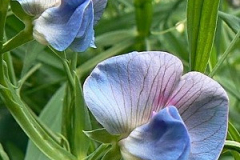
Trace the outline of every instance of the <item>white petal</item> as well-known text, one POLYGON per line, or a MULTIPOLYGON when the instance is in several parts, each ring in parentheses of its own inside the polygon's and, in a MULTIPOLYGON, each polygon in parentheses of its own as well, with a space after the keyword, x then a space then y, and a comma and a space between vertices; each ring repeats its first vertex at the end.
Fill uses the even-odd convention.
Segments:
POLYGON ((61 0, 17 0, 22 6, 25 11, 26 12, 31 15, 36 16, 40 15, 42 13, 47 9, 52 7, 59 6, 61 2, 61 0))

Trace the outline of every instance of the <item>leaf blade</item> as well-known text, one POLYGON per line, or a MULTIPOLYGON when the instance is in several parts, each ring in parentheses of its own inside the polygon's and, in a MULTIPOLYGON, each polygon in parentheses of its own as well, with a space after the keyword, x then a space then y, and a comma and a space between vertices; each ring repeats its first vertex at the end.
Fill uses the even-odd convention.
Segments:
POLYGON ((219 0, 214 1, 202 0, 188 0, 187 15, 187 25, 188 35, 190 50, 190 70, 194 70, 202 72, 204 72, 207 66, 210 55, 214 41, 215 34, 216 30, 218 14, 219 0))

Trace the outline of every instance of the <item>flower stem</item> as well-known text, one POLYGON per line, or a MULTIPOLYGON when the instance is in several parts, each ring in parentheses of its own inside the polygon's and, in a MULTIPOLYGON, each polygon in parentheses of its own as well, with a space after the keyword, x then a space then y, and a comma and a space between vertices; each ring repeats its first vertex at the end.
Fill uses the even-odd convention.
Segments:
MULTIPOLYGON (((9 63, 5 63, 3 57, 6 56, 5 60, 10 61, 9 57, 7 57, 11 55, 7 55, 0 54, 0 90, 1 98, 10 112, 24 131, 28 136, 43 153, 51 159, 77 160, 74 156, 61 147, 61 145, 54 140, 45 130, 40 124, 40 123, 33 115, 33 114, 23 101, 22 101, 20 97, 17 93, 13 85, 8 78, 6 67, 9 63)), ((9 0, 1 0, 0 3, 0 53, 4 53, 20 45, 17 44, 22 44, 27 41, 29 37, 25 35, 24 37, 18 35, 17 38, 14 38, 4 45, 3 44, 4 29, 5 25, 6 17, 7 9, 8 11, 9 0), (27 40, 22 40, 25 39, 27 40)), ((20 33, 26 33, 25 30, 20 33)), ((16 81, 13 78, 12 81, 16 81)), ((26 34, 29 35, 29 33, 26 34)))
POLYGON ((85 130, 90 130, 91 128, 91 123, 89 114, 84 101, 83 96, 81 84, 79 80, 79 78, 76 74, 77 57, 77 53, 72 53, 71 58, 70 60, 67 59, 65 54, 66 53, 57 51, 52 48, 51 48, 54 53, 59 57, 63 65, 63 67, 67 75, 68 83, 67 87, 66 88, 66 94, 64 100, 63 110, 62 117, 62 134, 65 136, 69 143, 71 153, 77 157, 77 159, 85 159, 86 156, 89 148, 90 144, 89 140, 83 132, 85 130))
POLYGON ((8 0, 1 0, 0 3, 0 50, 1 50, 3 45, 3 41, 5 26, 7 12, 9 4, 10 1, 8 0))
POLYGON ((32 32, 32 28, 30 27, 26 27, 25 29, 20 32, 14 37, 5 43, 3 45, 2 50, 1 48, 0 53, 4 53, 11 50, 28 42, 32 40, 33 40, 32 32))
POLYGON ((1 95, 4 102, 13 116, 24 131, 40 150, 47 156, 52 159, 77 160, 76 159, 76 158, 64 149, 53 139, 51 137, 42 127, 38 121, 34 117, 30 111, 27 107, 21 100, 19 96, 14 92, 14 90, 8 82, 6 82, 6 86, 1 85, 3 86, 0 90, 1 95))
POLYGON ((30 110, 26 105, 21 99, 17 93, 14 87, 10 82, 5 75, 4 65, 3 60, 3 56, 4 55, 0 54, 0 91, 1 97, 6 106, 18 123, 24 131, 40 150, 47 156, 52 159, 57 159, 76 160, 76 158, 60 146, 45 130, 38 121, 33 115, 33 114, 30 110))
POLYGON ((9 78, 13 85, 17 85, 17 82, 14 69, 11 55, 8 51, 7 53, 3 54, 4 59, 8 67, 8 72, 9 78))

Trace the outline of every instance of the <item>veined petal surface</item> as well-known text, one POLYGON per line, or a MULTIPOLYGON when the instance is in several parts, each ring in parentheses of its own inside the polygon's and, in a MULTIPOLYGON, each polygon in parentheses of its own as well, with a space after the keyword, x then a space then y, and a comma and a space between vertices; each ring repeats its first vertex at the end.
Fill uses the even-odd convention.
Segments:
POLYGON ((181 61, 174 56, 164 52, 155 52, 132 52, 132 53, 114 57, 104 61, 97 66, 86 80, 83 88, 85 100, 90 110, 98 121, 112 134, 128 134, 135 128, 148 122, 154 110, 157 112, 164 107, 174 88, 179 82, 183 68, 181 61))
MULTIPOLYGON (((83 1, 84 0, 66 1, 67 0, 63 1, 62 2, 60 6, 47 9, 39 18, 35 20, 34 29, 34 37, 41 42, 42 40, 43 44, 45 39, 51 46, 60 51, 65 50, 74 40, 77 36, 80 31, 81 27, 85 25, 84 23, 88 23, 88 21, 83 21, 88 17, 92 17, 93 11, 93 7, 92 2, 91 0, 87 0, 83 1)), ((89 29, 93 29, 92 25, 89 29)), ((93 37, 93 35, 90 36, 93 37)))
POLYGON ((208 77, 200 73, 196 72, 190 72, 182 76, 181 81, 175 89, 167 104, 165 105, 173 105, 177 107, 182 118, 189 132, 191 139, 191 151, 189 160, 216 160, 219 156, 223 147, 226 135, 227 130, 228 114, 228 98, 226 93, 222 87, 215 81, 208 77))
POLYGON ((143 125, 134 129, 128 137, 120 141, 119 144, 121 148, 121 152, 124 159, 129 160, 137 159, 140 160, 187 160, 190 152, 190 138, 187 130, 177 110, 174 106, 170 106, 163 109, 154 116, 149 123, 143 125))

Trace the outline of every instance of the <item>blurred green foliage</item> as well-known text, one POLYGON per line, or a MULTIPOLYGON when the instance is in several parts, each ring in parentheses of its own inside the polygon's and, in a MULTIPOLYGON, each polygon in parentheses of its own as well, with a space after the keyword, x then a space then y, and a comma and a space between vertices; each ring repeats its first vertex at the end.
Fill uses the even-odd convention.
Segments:
MULTIPOLYGON (((97 50, 90 48, 84 53, 79 53, 77 73, 81 76, 81 83, 87 77, 93 67, 101 61, 109 57, 137 50, 160 50, 169 52, 179 57, 183 62, 185 68, 185 72, 189 71, 189 52, 186 22, 186 12, 187 0, 153 0, 153 12, 152 23, 149 36, 144 39, 144 48, 139 48, 139 44, 142 43, 138 36, 135 15, 135 7, 133 1, 125 0, 109 0, 107 7, 102 18, 95 28, 97 50)), ((11 51, 13 66, 17 78, 16 81, 24 77, 32 68, 36 67, 36 69, 28 78, 22 86, 21 97, 32 109, 38 116, 54 94, 66 81, 66 76, 60 61, 50 50, 47 46, 44 46, 35 41, 32 41, 11 51)), ((213 78, 219 82, 226 90, 230 98, 230 110, 229 117, 232 124, 240 132, 240 50, 240 41, 238 41, 231 50, 225 61, 220 67, 213 78)), ((0 142, 11 160, 20 160, 24 159, 27 143, 27 138, 13 119, 2 102, 0 100, 0 142)), ((217 27, 215 41, 210 57, 209 65, 207 67, 206 74, 210 73, 233 39, 236 33, 228 24, 224 22, 224 18, 219 18, 217 22, 217 27)), ((24 25, 12 12, 9 8, 7 19, 6 28, 6 40, 14 36, 24 28, 24 25)), ((222 0, 220 3, 220 11, 240 18, 240 6, 236 6, 235 1, 230 1, 222 0)), ((224 152, 221 157, 222 160, 233 160, 231 152, 224 152)), ((57 116, 58 111, 48 116, 57 116)), ((72 51, 67 50, 67 55, 71 55, 72 51)), ((239 155, 235 151, 234 157, 239 155)), ((97 122, 93 127, 97 128, 97 122)), ((13 77, 12 81, 15 81, 13 77)))

